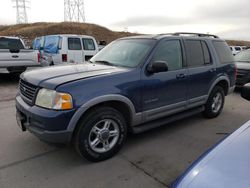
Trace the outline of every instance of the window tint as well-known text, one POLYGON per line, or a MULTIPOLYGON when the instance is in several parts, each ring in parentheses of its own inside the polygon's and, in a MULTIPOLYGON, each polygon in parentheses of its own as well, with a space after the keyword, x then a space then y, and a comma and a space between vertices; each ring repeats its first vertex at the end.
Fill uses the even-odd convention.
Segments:
POLYGON ((81 46, 81 42, 79 38, 68 38, 68 49, 71 50, 82 50, 81 46))
POLYGON ((213 44, 218 55, 221 62, 222 63, 230 63, 234 61, 234 59, 229 47, 228 46, 226 42, 222 41, 213 41, 213 44))
POLYGON ((187 58, 187 62, 189 67, 203 66, 205 63, 203 53, 203 49, 201 43, 201 41, 197 40, 186 40, 186 44, 187 58))
POLYGON ((237 51, 241 51, 241 48, 239 47, 235 47, 236 52, 237 51))
POLYGON ((2 37, 4 38, 0 38, 0 49, 24 49, 24 47, 22 43, 19 39, 14 39, 6 38, 2 37))
POLYGON ((206 43, 203 41, 201 41, 203 51, 204 59, 205 64, 211 64, 212 63, 210 53, 206 43))
POLYGON ((172 40, 170 41, 165 41, 163 42, 158 46, 153 58, 153 61, 166 61, 167 65, 168 63, 168 68, 170 71, 173 70, 181 69, 182 67, 182 52, 180 42, 179 40, 172 40))
POLYGON ((82 39, 83 43, 84 50, 95 50, 95 48, 94 41, 91 39, 82 39))

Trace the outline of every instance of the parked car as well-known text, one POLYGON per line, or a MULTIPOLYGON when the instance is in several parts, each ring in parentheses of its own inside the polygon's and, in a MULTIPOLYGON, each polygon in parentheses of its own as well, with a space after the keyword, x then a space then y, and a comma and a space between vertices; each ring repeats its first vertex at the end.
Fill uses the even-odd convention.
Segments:
MULTIPOLYGON (((213 148, 212 148, 204 154, 196 161, 176 180, 172 186, 172 188, 237 188, 235 187, 244 188, 249 188, 250 186, 249 171, 250 173, 250 159, 249 161, 250 151, 249 149, 250 145, 250 120, 237 130, 213 148)), ((248 84, 242 88, 242 97, 250 101, 250 84, 248 84)))
POLYGON ((243 48, 242 46, 230 46, 230 48, 232 52, 233 55, 235 55, 244 49, 243 48))
POLYGON ((237 74, 236 85, 237 87, 241 87, 247 83, 249 83, 250 81, 250 49, 248 49, 243 51, 242 51, 235 56, 235 58, 237 69, 237 74))
POLYGON ((39 37, 36 38, 33 42, 33 48, 37 50, 41 50, 42 58, 49 62, 48 64, 51 65, 55 65, 65 63, 81 63, 88 60, 94 56, 99 50, 99 48, 96 41, 94 37, 90 36, 82 35, 70 35, 67 34, 63 35, 50 35, 39 37))
POLYGON ((4 36, 0 36, 0 73, 9 73, 22 72, 26 70, 26 68, 31 67, 36 67, 41 66, 40 59, 40 55, 39 51, 35 50, 26 49, 23 40, 17 37, 4 36))
POLYGON ((223 108, 225 96, 234 90, 236 69, 231 51, 225 41, 213 35, 199 34, 182 35, 182 32, 171 35, 138 36, 119 39, 108 45, 92 58, 89 63, 67 66, 62 66, 27 72, 21 75, 20 90, 16 98, 17 120, 24 131, 28 130, 43 140, 56 143, 66 143, 73 142, 78 153, 91 161, 100 161, 110 158, 120 150, 126 139, 128 130, 137 133, 167 124, 179 119, 202 112, 207 118, 215 118, 220 114, 223 108))

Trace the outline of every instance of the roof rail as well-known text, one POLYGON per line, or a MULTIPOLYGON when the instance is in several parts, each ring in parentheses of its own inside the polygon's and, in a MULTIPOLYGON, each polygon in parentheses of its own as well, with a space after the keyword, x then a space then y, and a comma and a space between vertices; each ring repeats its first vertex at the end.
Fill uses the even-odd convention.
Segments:
POLYGON ((183 35, 187 35, 199 37, 207 37, 220 38, 218 36, 209 34, 199 33, 185 32, 177 32, 172 34, 173 35, 179 36, 183 35))

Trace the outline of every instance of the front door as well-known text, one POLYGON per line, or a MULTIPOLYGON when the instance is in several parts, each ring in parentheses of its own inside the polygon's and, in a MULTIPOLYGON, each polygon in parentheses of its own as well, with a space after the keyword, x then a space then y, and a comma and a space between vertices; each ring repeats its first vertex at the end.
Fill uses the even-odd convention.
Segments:
POLYGON ((168 67, 168 71, 159 73, 149 74, 146 70, 142 72, 142 80, 144 84, 143 93, 142 91, 143 119, 144 121, 148 121, 172 114, 176 112, 184 110, 186 108, 187 94, 187 82, 188 74, 187 70, 183 65, 183 53, 182 55, 183 47, 180 39, 172 39, 162 41, 158 44, 156 48, 152 58, 149 64, 158 61, 162 61, 167 63, 168 67))
POLYGON ((212 60, 209 49, 206 42, 201 40, 195 39, 186 39, 185 42, 187 58, 187 63, 189 75, 188 81, 189 85, 188 90, 189 107, 199 106, 200 105, 204 104, 208 96, 209 90, 216 77, 216 67, 212 60))

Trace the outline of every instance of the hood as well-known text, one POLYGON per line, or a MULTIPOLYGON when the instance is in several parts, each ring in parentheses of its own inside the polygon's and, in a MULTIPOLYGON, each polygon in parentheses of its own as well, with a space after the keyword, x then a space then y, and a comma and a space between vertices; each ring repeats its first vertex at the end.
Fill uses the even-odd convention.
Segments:
POLYGON ((236 62, 237 69, 250 70, 250 62, 236 62))
POLYGON ((109 66, 105 65, 86 63, 82 64, 72 65, 65 65, 57 66, 42 68, 25 72, 21 75, 21 79, 25 80, 25 81, 37 86, 44 87, 51 89, 54 89, 59 85, 77 80, 87 78, 99 76, 106 75, 119 72, 123 72, 128 71, 128 69, 109 66))
POLYGON ((250 177, 249 179, 250 170, 250 121, 249 121, 241 127, 223 141, 204 156, 199 159, 179 180, 174 187, 177 188, 237 188, 235 187, 244 188, 250 188, 250 177))

